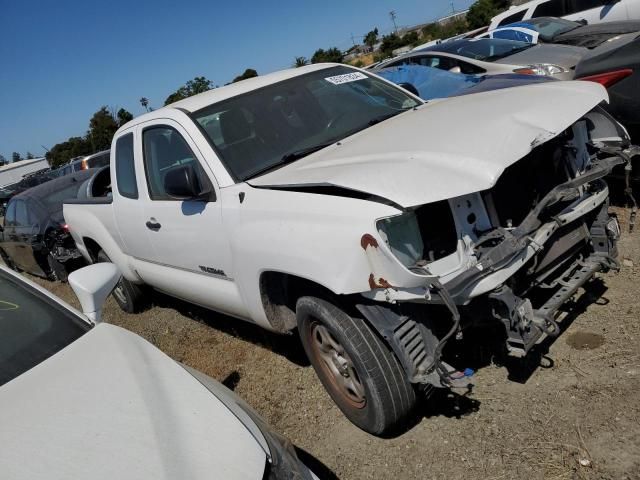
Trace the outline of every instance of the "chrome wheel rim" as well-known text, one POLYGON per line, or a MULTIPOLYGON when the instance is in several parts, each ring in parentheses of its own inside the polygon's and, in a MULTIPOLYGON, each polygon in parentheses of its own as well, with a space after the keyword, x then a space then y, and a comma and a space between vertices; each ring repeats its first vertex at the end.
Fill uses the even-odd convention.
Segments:
POLYGON ((366 396, 364 386, 350 357, 344 348, 324 325, 315 321, 311 326, 310 333, 312 346, 314 355, 319 360, 331 383, 336 391, 350 404, 356 408, 363 408, 366 403, 366 396))

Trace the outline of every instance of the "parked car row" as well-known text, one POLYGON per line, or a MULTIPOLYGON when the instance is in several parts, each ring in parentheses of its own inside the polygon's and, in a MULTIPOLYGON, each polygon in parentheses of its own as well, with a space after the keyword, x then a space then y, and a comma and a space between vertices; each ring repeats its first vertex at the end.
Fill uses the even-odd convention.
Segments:
POLYGON ((94 154, 72 158, 69 162, 56 170, 57 176, 63 176, 72 173, 93 168, 99 168, 108 165, 109 161, 109 150, 105 150, 94 154))

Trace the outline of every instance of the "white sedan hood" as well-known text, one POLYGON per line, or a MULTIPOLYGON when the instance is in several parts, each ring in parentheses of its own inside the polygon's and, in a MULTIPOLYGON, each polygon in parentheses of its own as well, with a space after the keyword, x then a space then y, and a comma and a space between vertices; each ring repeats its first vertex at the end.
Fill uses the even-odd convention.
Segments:
POLYGON ((233 479, 262 478, 267 455, 244 426, 220 401, 179 365, 143 339, 118 327, 100 324, 62 351, 0 388, 0 464, 3 478, 15 480, 92 479, 233 479))
POLYGON ((383 197, 405 208, 476 192, 492 187, 505 168, 525 156, 534 147, 556 136, 601 102, 609 99, 602 85, 581 81, 559 81, 524 86, 430 102, 415 110, 399 115, 288 165, 249 181, 252 186, 277 188, 332 185, 383 197))

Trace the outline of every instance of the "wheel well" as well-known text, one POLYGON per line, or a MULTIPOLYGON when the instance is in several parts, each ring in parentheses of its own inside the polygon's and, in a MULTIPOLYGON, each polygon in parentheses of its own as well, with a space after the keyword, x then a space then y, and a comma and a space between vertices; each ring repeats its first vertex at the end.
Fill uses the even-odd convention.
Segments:
POLYGON ((296 328, 297 324, 295 311, 297 300, 303 296, 310 295, 329 300, 337 306, 341 304, 340 297, 325 287, 310 280, 293 275, 280 272, 268 271, 262 273, 260 277, 260 289, 262 302, 268 321, 278 331, 285 332, 296 328))
POLYGON ((97 258, 98 253, 102 249, 99 244, 92 239, 87 237, 83 237, 83 242, 93 262, 95 262, 97 258))

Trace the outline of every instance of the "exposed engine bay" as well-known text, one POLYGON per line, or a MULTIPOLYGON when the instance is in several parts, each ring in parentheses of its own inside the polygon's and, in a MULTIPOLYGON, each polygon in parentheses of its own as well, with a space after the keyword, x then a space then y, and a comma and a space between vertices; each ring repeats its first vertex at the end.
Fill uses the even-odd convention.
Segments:
MULTIPOLYGON (((440 360, 444 343, 468 325, 490 321, 500 322, 504 327, 507 351, 514 356, 524 356, 543 338, 561 333, 556 319, 561 308, 595 273, 618 269, 616 245, 620 230, 616 217, 609 213, 608 186, 603 177, 628 160, 628 139, 623 131, 609 131, 614 125, 600 109, 595 109, 558 136, 532 149, 530 153, 504 170, 492 188, 448 200, 424 205, 378 222, 378 232, 393 255, 410 273, 425 276, 424 289, 391 286, 373 271, 372 291, 362 294, 377 303, 359 305, 362 313, 382 330, 416 383, 426 383, 438 386, 453 386, 461 380, 450 375, 456 370, 440 360), (452 321, 449 330, 439 334, 429 310, 417 304, 445 306, 452 321), (394 306, 380 307, 380 300, 394 306), (406 341, 406 331, 414 331, 406 341)), ((373 267, 380 265, 378 248, 362 243, 373 267)))

